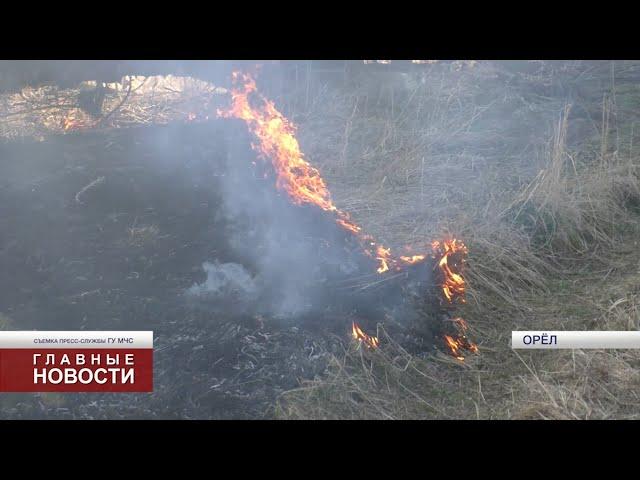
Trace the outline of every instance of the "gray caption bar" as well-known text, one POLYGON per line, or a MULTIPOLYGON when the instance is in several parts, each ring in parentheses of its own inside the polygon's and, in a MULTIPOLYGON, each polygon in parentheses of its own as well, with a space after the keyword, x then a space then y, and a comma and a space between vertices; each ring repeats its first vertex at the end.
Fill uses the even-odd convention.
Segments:
POLYGON ((640 331, 512 331, 512 349, 635 349, 640 348, 640 331))

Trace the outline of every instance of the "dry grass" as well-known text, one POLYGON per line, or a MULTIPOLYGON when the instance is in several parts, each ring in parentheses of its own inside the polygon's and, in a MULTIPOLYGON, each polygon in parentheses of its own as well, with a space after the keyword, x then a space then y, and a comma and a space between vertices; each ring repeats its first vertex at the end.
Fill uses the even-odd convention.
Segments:
MULTIPOLYGON (((438 357, 414 358, 388 338, 378 352, 350 348, 335 360, 325 376, 281 396, 277 412, 279 418, 521 418, 552 419, 639 418, 640 355, 635 351, 541 351, 518 353, 509 348, 510 332, 516 329, 640 329, 640 253, 636 239, 640 193, 638 154, 633 146, 634 111, 617 107, 634 100, 622 97, 623 85, 616 83, 617 101, 603 101, 602 88, 572 108, 564 96, 540 95, 539 90, 553 87, 565 68, 572 71, 580 64, 544 66, 538 71, 519 74, 516 88, 496 81, 501 73, 481 62, 472 72, 452 72, 434 65, 426 79, 396 89, 405 93, 383 102, 351 89, 340 102, 317 102, 313 105, 332 105, 332 110, 300 114, 302 143, 312 161, 320 163, 339 204, 369 231, 391 245, 422 244, 448 233, 463 239, 470 249, 467 273, 469 301, 461 310, 480 346, 480 355, 462 363, 438 357), (334 142, 317 142, 318 132, 334 142)), ((608 63, 583 70, 584 89, 591 87, 600 74, 598 68, 610 74, 608 63)), ((625 64, 622 77, 630 73, 638 66, 625 64)))
MULTIPOLYGON (((423 76, 393 74, 352 79, 347 87, 309 82, 280 101, 288 117, 298 124, 301 143, 310 160, 321 168, 339 206, 385 244, 395 248, 407 244, 419 247, 448 234, 463 239, 470 251, 467 270, 468 300, 459 313, 470 323, 470 335, 478 341, 481 353, 461 363, 445 355, 411 356, 381 330, 382 347, 372 352, 352 344, 333 360, 325 375, 281 396, 275 412, 279 418, 405 419, 410 418, 519 418, 552 419, 640 418, 640 355, 637 351, 593 350, 515 352, 509 348, 510 332, 516 329, 640 329, 640 254, 637 237, 640 208, 639 153, 634 137, 640 103, 640 62, 528 62, 512 65, 479 62, 470 69, 444 63, 426 64, 423 76)), ((173 86, 144 84, 130 90, 114 85, 104 108, 115 112, 104 126, 118 126, 189 118, 206 99, 214 103, 219 92, 205 84, 173 86)), ((64 131, 67 119, 81 126, 93 122, 76 109, 79 89, 61 91, 45 88, 0 97, 5 115, 0 136, 37 135, 64 131)), ((158 238, 158 228, 134 225, 126 233, 126 242, 139 247, 158 238)), ((0 329, 7 328, 8 320, 0 314, 0 329)))
POLYGON ((633 224, 636 220, 628 215, 627 200, 640 198, 640 192, 634 163, 631 158, 613 160, 607 153, 602 153, 596 161, 579 165, 581 153, 568 151, 566 143, 570 106, 566 106, 560 116, 547 157, 548 162, 516 198, 508 210, 514 211, 514 221, 521 221, 529 227, 531 236, 538 243, 554 252, 583 254, 596 246, 611 247, 619 234, 624 232, 622 227, 633 224))
MULTIPOLYGON (((381 330, 379 334, 385 346, 373 351, 354 341, 344 352, 341 357, 334 357, 329 367, 326 378, 321 381, 307 382, 297 389, 284 394, 277 408, 277 414, 282 417, 299 419, 304 418, 333 419, 389 419, 412 418, 456 418, 461 404, 472 409, 474 400, 459 395, 455 384, 442 378, 437 369, 454 369, 457 362, 444 354, 428 361, 410 355, 381 330)), ((466 366, 469 370, 474 367, 466 366)))
POLYGON ((120 82, 106 84, 107 92, 100 117, 95 117, 79 108, 79 98, 83 92, 96 87, 96 82, 84 82, 76 88, 62 89, 52 86, 46 86, 35 88, 27 87, 16 93, 7 93, 0 95, 0 138, 10 139, 24 137, 30 137, 42 140, 48 135, 104 128, 121 128, 130 126, 150 124, 162 124, 178 121, 196 121, 203 120, 214 114, 217 104, 226 90, 206 82, 191 78, 168 75, 146 77, 134 76, 126 77, 120 82))

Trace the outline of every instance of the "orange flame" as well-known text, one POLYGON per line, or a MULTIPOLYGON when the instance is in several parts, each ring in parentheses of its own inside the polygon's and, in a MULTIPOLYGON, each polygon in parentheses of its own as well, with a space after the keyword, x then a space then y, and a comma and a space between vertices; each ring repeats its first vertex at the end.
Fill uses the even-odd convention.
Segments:
POLYGON ((452 355, 457 359, 463 361, 465 357, 460 354, 460 350, 462 350, 462 345, 459 340, 452 337, 448 335, 444 335, 445 340, 450 350, 452 355))
POLYGON ((468 325, 464 319, 458 317, 451 320, 457 330, 457 334, 453 335, 444 335, 445 344, 449 350, 450 354, 460 361, 464 361, 465 358, 463 354, 465 352, 469 352, 475 354, 479 352, 478 346, 467 338, 466 333, 468 329, 468 325))
MULTIPOLYGON (((438 266, 443 274, 444 278, 442 286, 442 290, 445 297, 449 303, 453 303, 456 299, 465 304, 465 282, 460 273, 455 271, 460 266, 449 259, 455 254, 459 253, 466 255, 468 251, 467 247, 461 242, 455 239, 442 242, 436 241, 432 242, 432 248, 440 258, 438 262, 438 266)), ((463 263, 465 259, 460 259, 458 262, 463 263)))
MULTIPOLYGON (((258 93, 255 81, 250 75, 235 71, 233 75, 234 87, 231 91, 232 102, 229 110, 217 112, 219 116, 225 118, 237 118, 243 120, 258 141, 251 145, 262 160, 270 160, 276 175, 276 188, 285 191, 295 204, 312 204, 334 215, 337 223, 358 238, 366 254, 378 261, 377 272, 381 274, 391 270, 401 270, 403 266, 416 264, 427 259, 427 254, 394 257, 390 249, 376 243, 371 236, 363 233, 361 227, 353 222, 347 212, 340 210, 333 204, 330 193, 319 171, 306 161, 295 136, 296 127, 276 109, 275 104, 258 93)), ((442 292, 448 302, 453 303, 456 299, 464 304, 465 282, 459 270, 467 251, 466 245, 455 239, 443 242, 433 241, 432 246, 432 255, 443 275, 442 292)), ((445 335, 445 340, 452 354, 462 361, 461 351, 477 352, 477 346, 465 339, 466 323, 458 323, 460 336, 445 335)), ((377 337, 368 336, 354 321, 352 325, 352 336, 373 349, 379 345, 377 337)))
POLYGON ((445 342, 449 349, 451 354, 457 359, 463 362, 465 358, 462 352, 467 351, 473 353, 477 353, 478 349, 477 345, 468 340, 465 335, 457 336, 444 335, 445 342))
POLYGON ((378 246, 376 250, 377 256, 376 258, 379 260, 380 264, 379 268, 377 270, 378 273, 383 273, 389 270, 389 263, 392 259, 391 258, 391 253, 389 248, 385 248, 382 246, 378 246))
POLYGON ((233 77, 235 87, 231 90, 232 106, 226 111, 218 111, 218 115, 224 118, 236 118, 244 120, 252 133, 257 137, 258 143, 252 145, 262 159, 270 159, 277 176, 276 184, 277 188, 286 192, 295 204, 312 204, 335 215, 337 223, 358 237, 367 255, 377 259, 379 263, 378 273, 389 271, 391 265, 398 262, 391 258, 390 250, 376 243, 372 237, 361 232, 361 227, 351 221, 348 213, 337 208, 332 201, 330 193, 319 171, 306 161, 295 136, 296 127, 276 109, 275 104, 258 93, 255 81, 250 75, 235 71, 233 77), (252 99, 256 100, 257 106, 252 105, 252 99))
POLYGON ((369 348, 377 348, 379 345, 379 339, 375 336, 371 336, 365 333, 356 322, 352 322, 352 336, 355 340, 360 342, 364 344, 369 348))
POLYGON ((408 264, 412 264, 417 263, 424 260, 426 257, 426 255, 415 255, 411 256, 400 256, 400 260, 405 263, 408 264))
MULTIPOLYGON (((464 262, 464 257, 468 252, 467 247, 461 242, 456 239, 442 241, 444 242, 436 241, 432 242, 432 248, 434 252, 439 258, 437 265, 443 275, 443 279, 441 287, 443 295, 448 302, 452 304, 457 300, 462 303, 466 301, 464 297, 466 288, 465 280, 460 273, 459 269, 464 262), (458 258, 454 258, 457 254, 458 258)), ((451 319, 457 331, 457 335, 444 335, 445 344, 448 348, 450 353, 457 359, 461 361, 465 359, 463 352, 478 353, 479 350, 476 344, 472 342, 468 339, 466 334, 468 326, 465 320, 460 317, 451 319)))
POLYGON ((225 118, 234 117, 245 121, 254 135, 258 138, 260 144, 253 146, 263 158, 271 159, 277 175, 277 187, 286 191, 295 204, 312 203, 327 211, 335 212, 342 225, 359 231, 359 227, 350 222, 346 213, 339 211, 331 201, 330 194, 318 170, 309 164, 304 158, 295 135, 295 128, 275 107, 273 102, 257 94, 257 87, 254 79, 248 75, 234 72, 233 77, 236 84, 240 78, 244 83, 239 87, 232 90, 232 105, 229 111, 218 111, 219 115, 225 118), (254 108, 250 103, 250 95, 255 93, 263 105, 254 108))

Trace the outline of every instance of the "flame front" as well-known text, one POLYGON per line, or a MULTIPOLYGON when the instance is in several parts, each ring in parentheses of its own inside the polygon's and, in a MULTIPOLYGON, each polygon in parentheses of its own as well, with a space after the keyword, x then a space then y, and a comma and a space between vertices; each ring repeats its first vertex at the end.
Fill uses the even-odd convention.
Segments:
POLYGON ((371 336, 365 333, 356 322, 352 322, 352 336, 355 340, 360 342, 370 348, 377 348, 379 345, 379 339, 375 336, 371 336))
MULTIPOLYGON (((466 289, 465 281, 460 272, 461 267, 468 250, 464 244, 456 239, 452 239, 442 242, 436 241, 432 242, 432 249, 437 260, 437 265, 442 275, 441 289, 444 297, 449 304, 456 302, 465 303, 466 301, 464 297, 466 289)), ((452 356, 461 361, 465 359, 463 352, 478 353, 478 346, 467 338, 468 325, 464 319, 458 317, 451 320, 457 333, 453 335, 444 335, 445 344, 452 356)))
POLYGON ((451 352, 453 356, 457 359, 463 361, 465 357, 461 355, 460 352, 462 348, 461 344, 458 339, 454 338, 449 335, 444 335, 445 341, 451 352))
POLYGON ((409 263, 392 257, 390 249, 376 243, 371 236, 363 233, 361 227, 352 221, 348 213, 337 208, 332 201, 330 193, 319 171, 306 161, 295 136, 296 128, 275 106, 273 102, 258 93, 255 81, 250 75, 239 72, 233 72, 234 87, 231 92, 232 100, 231 107, 225 111, 218 111, 218 115, 224 118, 237 118, 245 121, 250 131, 259 139, 252 146, 262 160, 270 160, 276 174, 276 187, 286 192, 295 204, 312 204, 335 215, 337 223, 348 231, 357 236, 366 254, 378 261, 377 273, 383 273, 394 267, 398 270, 400 262, 409 263), (252 105, 251 100, 255 101, 256 106, 252 105))
MULTIPOLYGON (((465 282, 460 273, 455 271, 459 266, 453 261, 450 262, 451 257, 458 253, 464 255, 468 253, 467 247, 461 242, 455 239, 443 242, 435 241, 432 244, 432 248, 440 258, 438 262, 438 266, 443 275, 442 291, 446 299, 451 303, 458 299, 461 303, 465 303, 465 282)), ((461 263, 465 262, 463 256, 459 261, 461 263)))
POLYGON ((232 90, 232 107, 227 111, 218 111, 219 115, 225 118, 232 117, 244 120, 252 132, 259 139, 259 144, 254 144, 253 148, 258 151, 263 159, 270 159, 277 174, 277 187, 287 192, 295 204, 310 203, 316 205, 326 211, 335 212, 341 225, 355 232, 359 232, 361 228, 351 222, 347 214, 341 211, 332 203, 330 194, 318 170, 309 164, 304 158, 295 135, 295 126, 276 109, 273 102, 258 94, 254 79, 245 73, 233 72, 233 78, 236 85, 242 80, 242 84, 232 90), (261 106, 253 107, 250 103, 250 97, 253 93, 260 100, 261 106))
MULTIPOLYGON (((276 188, 285 191, 296 205, 311 204, 333 214, 337 224, 357 237, 365 253, 378 261, 377 272, 381 274, 391 270, 397 271, 408 265, 414 265, 425 260, 429 254, 410 255, 394 257, 389 248, 379 245, 370 235, 363 233, 361 227, 353 222, 347 213, 337 208, 332 201, 330 193, 319 171, 306 161, 295 136, 296 128, 275 106, 273 102, 258 94, 255 80, 247 73, 233 72, 234 87, 231 91, 232 102, 229 110, 217 112, 219 116, 225 118, 237 118, 243 120, 258 141, 251 146, 262 160, 270 161, 276 174, 276 188)), ((453 239, 445 242, 433 241, 430 256, 435 259, 443 278, 441 286, 443 295, 447 302, 453 304, 455 300, 464 303, 465 282, 459 270, 468 249, 462 242, 453 239)), ((466 324, 458 323, 458 335, 445 335, 444 339, 452 355, 463 361, 462 351, 477 352, 477 346, 466 339, 466 324), (465 325, 463 331, 459 325, 465 325)), ((378 337, 369 336, 354 322, 352 326, 352 337, 371 348, 379 347, 378 337)))
POLYGON ((478 349, 477 345, 467 339, 466 335, 450 336, 452 335, 444 335, 445 342, 449 349, 451 354, 457 359, 463 362, 465 358, 463 352, 467 351, 473 353, 477 353, 478 349))

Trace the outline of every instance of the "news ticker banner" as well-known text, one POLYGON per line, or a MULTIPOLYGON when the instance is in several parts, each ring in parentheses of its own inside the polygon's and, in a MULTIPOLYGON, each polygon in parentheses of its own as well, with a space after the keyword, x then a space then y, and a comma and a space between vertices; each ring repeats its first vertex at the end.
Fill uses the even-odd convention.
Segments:
POLYGON ((0 331, 0 392, 153 392, 153 331, 0 331))
POLYGON ((512 349, 636 349, 640 348, 640 331, 512 331, 512 349))

